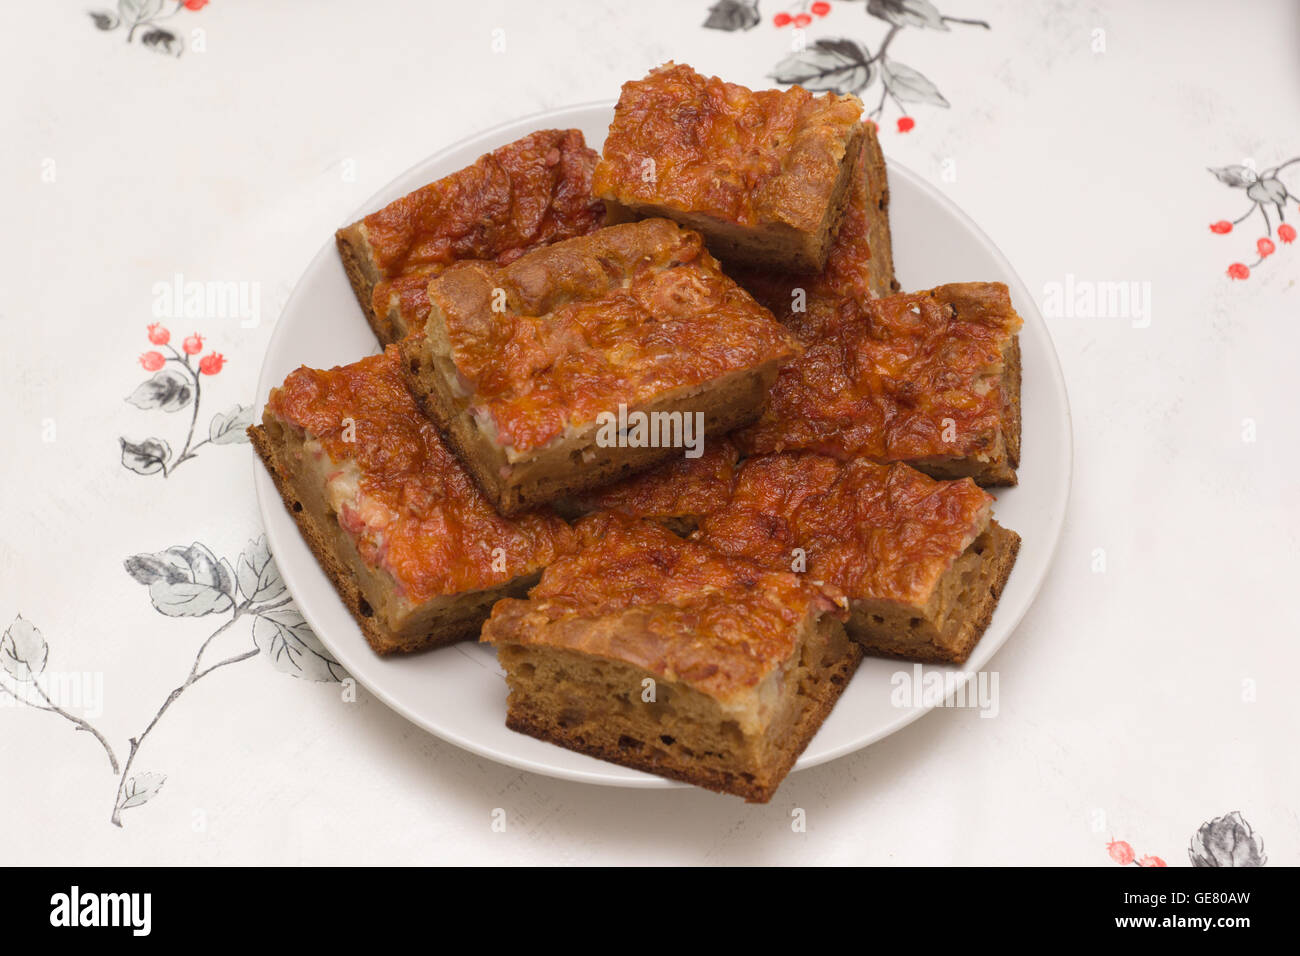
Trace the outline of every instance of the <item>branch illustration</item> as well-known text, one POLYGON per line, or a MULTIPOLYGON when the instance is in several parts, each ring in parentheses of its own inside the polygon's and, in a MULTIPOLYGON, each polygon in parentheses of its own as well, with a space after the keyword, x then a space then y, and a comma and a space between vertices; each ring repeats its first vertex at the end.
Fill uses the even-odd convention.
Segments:
MULTIPOLYGON (((888 24, 888 29, 874 53, 864 42, 848 37, 819 38, 810 45, 796 45, 796 50, 780 61, 770 75, 776 82, 799 85, 811 91, 832 91, 842 94, 861 94, 879 79, 881 87, 879 98, 867 116, 875 123, 882 117, 887 102, 892 100, 902 114, 897 123, 898 132, 906 133, 915 128, 916 122, 908 113, 909 104, 924 104, 946 108, 950 105, 934 83, 919 71, 892 58, 888 53, 902 28, 911 27, 947 32, 952 24, 990 29, 987 21, 944 16, 929 0, 868 0, 866 13, 888 24)), ((830 12, 830 3, 820 3, 807 8, 811 12, 779 13, 773 20, 777 26, 792 26, 801 30, 813 21, 813 14, 824 16, 830 12)))
POLYGON ((48 659, 48 644, 39 630, 19 614, 0 638, 0 665, 16 685, 31 688, 43 703, 33 703, 25 694, 21 696, 0 681, 0 691, 18 703, 40 710, 56 714, 73 724, 75 730, 86 732, 96 739, 107 755, 113 773, 118 773, 118 761, 114 750, 100 731, 84 718, 76 716, 55 702, 40 682, 48 659))
POLYGON ((191 687, 217 671, 264 653, 278 670, 314 681, 339 681, 346 675, 340 665, 328 654, 293 605, 263 536, 249 542, 233 566, 197 541, 188 547, 174 546, 158 553, 137 554, 125 561, 125 569, 137 582, 147 585, 154 608, 168 617, 192 617, 229 613, 230 617, 211 632, 199 647, 185 680, 171 691, 143 730, 129 740, 129 750, 118 781, 110 822, 122 827, 122 811, 144 804, 159 792, 167 777, 158 773, 133 773, 136 760, 150 734, 172 706, 191 687), (210 663, 205 659, 213 643, 244 617, 252 618, 252 646, 210 663))

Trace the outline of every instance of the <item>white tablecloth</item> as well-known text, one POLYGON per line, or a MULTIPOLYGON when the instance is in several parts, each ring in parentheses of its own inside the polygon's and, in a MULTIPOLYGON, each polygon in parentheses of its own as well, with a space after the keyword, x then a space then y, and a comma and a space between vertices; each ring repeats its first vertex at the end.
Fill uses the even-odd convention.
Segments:
MULTIPOLYGON (((1277 224, 1268 169, 1300 155, 1299 10, 1292 3, 1010 3, 1007 0, 934 0, 952 20, 926 23, 926 4, 889 39, 912 130, 891 98, 879 117, 889 158, 928 177, 994 238, 1033 290, 1038 289, 1070 388, 1077 458, 1069 518, 1053 570, 1034 608, 993 664, 1000 676, 1000 714, 942 709, 859 753, 790 777, 769 806, 697 792, 599 789, 519 772, 461 752, 409 725, 361 689, 353 701, 296 626, 291 605, 255 615, 281 601, 272 574, 250 544, 260 533, 248 446, 222 430, 226 421, 265 398, 252 394, 264 347, 290 289, 311 256, 366 195, 448 142, 523 113, 616 95, 622 81, 670 58, 754 87, 791 51, 792 27, 772 22, 806 4, 761 1, 752 29, 703 29, 709 0, 649 3, 100 1, 110 8, 97 25, 80 3, 25 3, 7 12, 0 72, 5 101, 0 186, 10 228, 0 236, 0 392, 7 424, 0 528, 0 807, 8 824, 0 860, 6 863, 1062 863, 1112 865, 1107 843, 1187 866, 1187 846, 1202 823, 1238 810, 1271 861, 1300 861, 1298 721, 1287 676, 1298 673, 1297 246, 1277 224), (167 300, 166 287, 233 282, 238 298, 198 316, 167 300), (146 365, 184 355, 189 334, 216 375, 167 361, 173 380, 137 393, 146 365), (1114 317, 1079 298, 1136 282, 1139 297, 1114 317), (197 674, 145 737, 128 774, 112 772, 107 747, 119 763, 190 672, 197 674), (1267 209, 1274 252, 1261 259, 1267 209), (806 833, 791 829, 793 808, 805 811, 806 833), (166 346, 148 338, 151 323, 170 333, 166 346), (1208 227, 1252 213, 1220 235, 1208 227)), ((861 3, 834 0, 806 39, 847 38, 874 52, 890 26, 861 3)), ((1279 172, 1288 222, 1300 222, 1300 162, 1279 172)))

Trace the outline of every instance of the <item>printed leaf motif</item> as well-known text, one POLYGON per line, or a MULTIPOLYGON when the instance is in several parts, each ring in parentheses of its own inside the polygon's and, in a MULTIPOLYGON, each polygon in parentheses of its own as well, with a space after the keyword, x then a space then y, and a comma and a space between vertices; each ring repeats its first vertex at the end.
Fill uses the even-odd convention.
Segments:
POLYGON ((151 600, 156 610, 169 617, 195 617, 228 610, 233 607, 233 576, 228 563, 218 561, 208 548, 197 542, 187 548, 175 546, 154 554, 138 554, 124 561, 125 570, 139 582, 148 585, 151 600))
POLYGON ((120 438, 123 466, 138 474, 145 475, 153 474, 163 470, 171 455, 171 448, 165 441, 155 438, 148 438, 139 443, 131 442, 124 438, 120 438))
POLYGON ((249 600, 258 603, 265 603, 276 599, 284 593, 285 587, 269 549, 265 535, 249 542, 238 559, 236 576, 240 592, 249 600))
POLYGON ((129 809, 143 805, 158 794, 166 780, 165 774, 150 772, 134 774, 124 784, 118 809, 129 809))
POLYGON ((209 439, 213 444, 227 444, 249 442, 246 430, 252 423, 253 407, 236 404, 228 413, 217 413, 210 422, 209 439))
POLYGON ((139 408, 147 410, 158 409, 168 412, 180 411, 189 404, 193 396, 193 390, 189 381, 180 373, 171 369, 161 369, 134 390, 126 400, 139 408))
POLYGON ((118 7, 122 18, 134 24, 153 17, 161 11, 163 0, 119 0, 118 7))
POLYGON ((875 76, 870 51, 857 41, 847 38, 827 38, 818 40, 806 49, 790 54, 777 64, 771 76, 779 83, 800 85, 811 91, 833 91, 843 94, 859 92, 871 84, 875 76))
POLYGON ((92 11, 88 13, 97 29, 104 31, 110 31, 116 29, 120 24, 120 20, 117 14, 111 11, 92 11))
POLYGON ((1249 186, 1259 178, 1256 171, 1245 165, 1231 165, 1226 167, 1212 168, 1209 171, 1225 184, 1234 187, 1240 188, 1249 186))
POLYGON ((702 27, 727 31, 748 30, 759 24, 761 19, 758 9, 758 0, 719 0, 709 8, 709 14, 702 27))
POLYGON ((156 28, 148 31, 141 35, 141 43, 154 51, 166 54, 179 56, 183 48, 175 34, 162 28, 156 28))
POLYGON ((1196 867, 1256 867, 1264 865, 1267 860, 1262 839, 1253 833, 1251 826, 1244 819, 1238 810, 1205 823, 1192 838, 1188 851, 1192 865, 1196 867))
POLYGON ((893 96, 900 102, 921 103, 944 107, 949 107, 948 102, 929 79, 914 69, 891 59, 885 57, 882 62, 882 80, 893 96))
POLYGON ((1280 206, 1285 203, 1288 197, 1287 187, 1277 178, 1260 179, 1248 186, 1246 191, 1247 197, 1258 203, 1270 203, 1280 206))
POLYGON ((949 29, 938 9, 928 0, 868 0, 867 13, 898 27, 911 26, 947 31, 949 29))
POLYGON ((341 665, 330 656, 298 611, 290 606, 273 610, 258 616, 253 626, 253 636, 256 644, 278 670, 311 681, 340 681, 346 674, 341 665))
POLYGON ((18 615, 0 639, 0 666, 17 681, 27 683, 34 681, 44 670, 48 659, 48 645, 37 627, 18 615))

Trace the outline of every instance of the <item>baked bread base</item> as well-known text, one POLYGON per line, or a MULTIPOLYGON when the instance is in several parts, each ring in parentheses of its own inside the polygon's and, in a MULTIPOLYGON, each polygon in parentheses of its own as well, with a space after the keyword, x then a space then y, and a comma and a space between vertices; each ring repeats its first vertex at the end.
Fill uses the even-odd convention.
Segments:
POLYGON ((395 328, 389 315, 376 314, 373 302, 374 287, 382 278, 376 268, 360 222, 335 231, 336 244, 345 273, 366 319, 382 346, 397 341, 400 336, 395 328))
POLYGON ((382 655, 420 651, 476 638, 493 605, 503 597, 522 597, 540 579, 540 570, 493 588, 439 597, 413 607, 396 595, 391 580, 365 563, 327 504, 320 488, 297 477, 293 464, 296 435, 272 421, 248 428, 248 435, 307 544, 375 652, 382 655))
POLYGON ((987 628, 1015 561, 1021 540, 1019 535, 991 520, 988 526, 942 576, 924 606, 908 606, 895 601, 872 599, 851 599, 848 633, 870 656, 884 656, 912 661, 963 664, 987 628))
POLYGON ((877 136, 868 134, 865 138, 867 191, 869 200, 879 215, 873 215, 868 233, 868 245, 871 255, 869 266, 869 290, 877 297, 884 297, 899 292, 900 286, 895 276, 892 249, 892 238, 889 219, 890 194, 885 159, 877 136))
POLYGON ((805 623, 798 659, 785 674, 779 704, 764 733, 748 734, 710 697, 629 664, 562 649, 509 643, 508 634, 495 640, 510 690, 506 725, 510 729, 602 760, 761 803, 768 802, 838 700, 863 657, 861 649, 846 638, 842 623, 827 614, 805 623), (643 679, 655 680, 655 702, 642 701, 643 679))

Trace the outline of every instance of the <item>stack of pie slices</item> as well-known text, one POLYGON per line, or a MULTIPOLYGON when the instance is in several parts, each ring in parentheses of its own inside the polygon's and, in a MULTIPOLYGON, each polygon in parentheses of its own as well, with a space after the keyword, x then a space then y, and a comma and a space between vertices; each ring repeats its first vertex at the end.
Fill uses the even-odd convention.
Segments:
POLYGON ((383 351, 329 371, 300 367, 272 392, 251 438, 307 542, 377 654, 406 653, 473 639, 494 645, 510 690, 504 719, 511 729, 606 760, 761 802, 768 801, 844 690, 864 654, 959 665, 982 636, 1014 563, 1020 537, 994 520, 989 486, 1015 485, 1020 448, 1020 321, 1001 283, 963 283, 899 293, 892 269, 885 160, 857 98, 800 89, 752 91, 671 62, 624 86, 601 155, 587 147, 579 130, 537 130, 337 231, 341 262, 383 351))

